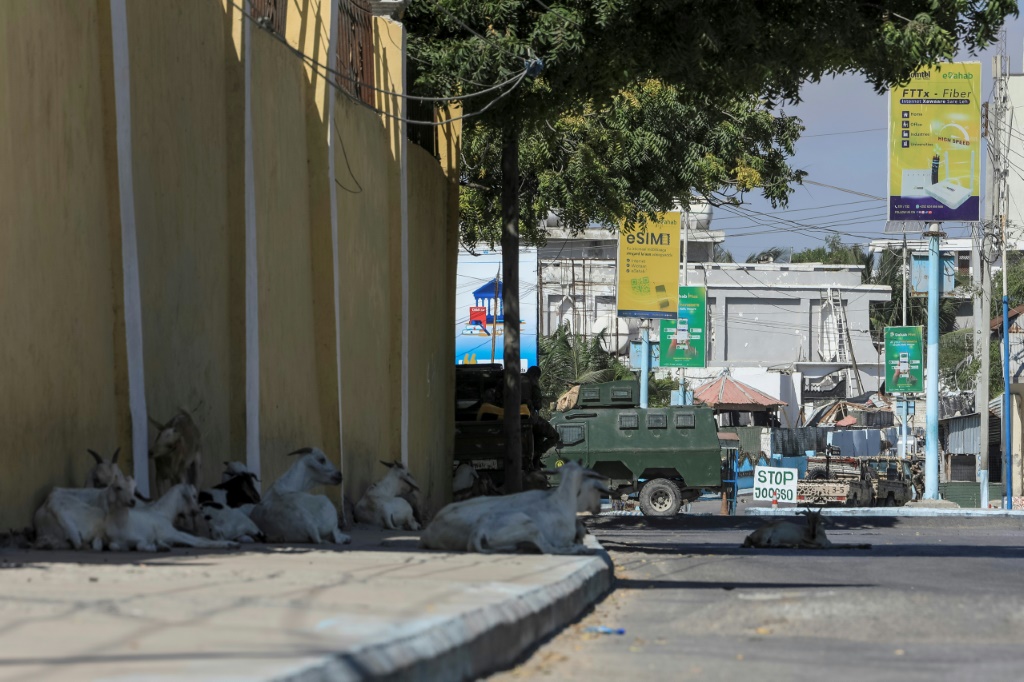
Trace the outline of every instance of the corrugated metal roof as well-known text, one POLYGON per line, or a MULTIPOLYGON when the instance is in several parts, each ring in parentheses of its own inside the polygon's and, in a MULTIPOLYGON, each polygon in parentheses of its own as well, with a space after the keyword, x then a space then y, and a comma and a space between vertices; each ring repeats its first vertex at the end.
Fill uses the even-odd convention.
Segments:
POLYGON ((786 406, 787 403, 766 394, 753 387, 734 379, 726 373, 717 379, 694 389, 694 399, 712 407, 722 406, 753 407, 767 407, 786 406))

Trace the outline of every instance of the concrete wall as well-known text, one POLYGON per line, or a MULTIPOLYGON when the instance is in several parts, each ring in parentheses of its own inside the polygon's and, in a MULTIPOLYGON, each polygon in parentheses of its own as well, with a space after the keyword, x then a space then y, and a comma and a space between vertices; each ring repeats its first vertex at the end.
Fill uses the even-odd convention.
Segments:
POLYGON ((120 238, 117 223, 117 180, 109 171, 109 144, 113 138, 113 122, 104 97, 113 76, 100 44, 104 25, 109 33, 109 18, 95 2, 20 1, 0 3, 0 154, 0 330, 0 432, 3 436, 0 451, 4 474, 0 478, 0 528, 23 527, 31 521, 31 512, 54 484, 80 484, 91 461, 84 451, 88 447, 108 454, 118 447, 128 449, 126 402, 118 392, 123 390, 123 347, 114 342, 115 319, 120 303, 120 238))
MULTIPOLYGON (((0 353, 5 375, 0 387, 0 462, 0 528, 24 526, 51 486, 79 484, 90 463, 85 447, 108 452, 122 446, 122 460, 131 463, 119 176, 132 178, 138 248, 125 262, 138 265, 145 397, 151 415, 163 420, 179 407, 192 410, 204 437, 203 483, 214 483, 225 459, 246 460, 246 213, 245 54, 251 54, 252 168, 257 287, 260 474, 267 486, 291 463, 284 454, 303 445, 319 445, 344 468, 346 494, 356 497, 385 472, 376 460, 397 458, 401 447, 402 354, 408 353, 415 395, 409 398, 410 465, 423 484, 427 507, 437 509, 449 491, 451 441, 454 267, 457 203, 452 182, 458 137, 448 137, 445 167, 419 149, 408 150, 393 121, 339 95, 273 37, 252 26, 250 46, 243 45, 243 18, 229 2, 127 3, 128 63, 130 67, 131 158, 119 165, 110 7, 108 1, 69 3, 24 1, 0 3, 0 59, 18 68, 0 69, 0 179, 0 285, 7 294, 0 299, 0 353), (416 342, 410 349, 402 344, 401 238, 408 234, 409 320, 416 342), (335 257, 333 215, 337 216, 337 261, 335 257), (407 162, 407 192, 401 173, 403 157, 407 162), (335 131, 332 160, 328 134, 335 131)), ((321 62, 328 62, 333 4, 288 5, 287 41, 321 62)), ((378 18, 388 28, 383 87, 402 87, 401 24, 378 18)))

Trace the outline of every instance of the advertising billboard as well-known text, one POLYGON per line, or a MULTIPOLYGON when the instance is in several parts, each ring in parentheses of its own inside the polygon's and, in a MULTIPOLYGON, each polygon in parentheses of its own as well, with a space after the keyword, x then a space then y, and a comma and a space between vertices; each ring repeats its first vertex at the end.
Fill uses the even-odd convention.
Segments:
MULTIPOLYGON (((501 300, 502 286, 500 276, 501 250, 479 247, 474 254, 460 248, 457 272, 455 346, 457 364, 503 363, 504 330, 505 322, 501 300)), ((520 249, 520 354, 522 371, 538 363, 537 340, 537 328, 538 322, 536 292, 537 274, 537 251, 533 247, 520 249)))
POLYGON ((706 319, 707 314, 706 295, 706 288, 702 286, 680 286, 678 290, 678 315, 676 320, 661 320, 660 337, 660 366, 665 367, 706 367, 706 319))
POLYGON ((922 327, 918 326, 909 327, 885 327, 885 352, 886 390, 890 393, 913 393, 923 391, 924 385, 923 338, 922 327))
POLYGON ((622 317, 661 319, 676 319, 675 292, 679 283, 680 253, 680 212, 675 212, 659 213, 654 220, 649 220, 642 226, 629 233, 619 232, 616 293, 617 301, 617 316, 622 317))
POLYGON ((890 221, 978 221, 980 216, 981 114, 981 62, 945 63, 923 68, 913 73, 908 84, 890 89, 889 108, 889 166, 888 189, 890 221))

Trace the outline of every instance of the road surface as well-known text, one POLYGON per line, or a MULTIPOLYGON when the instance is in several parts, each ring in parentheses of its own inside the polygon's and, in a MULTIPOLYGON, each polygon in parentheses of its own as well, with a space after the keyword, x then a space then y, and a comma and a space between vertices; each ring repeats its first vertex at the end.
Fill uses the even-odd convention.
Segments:
POLYGON ((578 623, 542 645, 516 668, 493 676, 495 680, 812 680, 1011 680, 1024 678, 1024 523, 1016 519, 883 518, 837 519, 827 533, 834 543, 872 543, 871 550, 757 550, 740 548, 746 533, 768 521, 754 517, 679 516, 672 520, 625 517, 592 519, 589 526, 612 555, 618 578, 617 589, 578 623), (586 631, 595 625, 626 629, 625 635, 602 635, 586 631))

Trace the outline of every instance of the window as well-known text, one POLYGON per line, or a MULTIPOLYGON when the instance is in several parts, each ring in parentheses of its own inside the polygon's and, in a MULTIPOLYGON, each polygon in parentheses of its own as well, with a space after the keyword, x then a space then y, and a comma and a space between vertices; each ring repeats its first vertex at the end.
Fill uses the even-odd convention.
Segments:
MULTIPOLYGON (((341 89, 370 106, 376 106, 373 45, 373 15, 367 0, 338 0, 338 37, 336 71, 336 82, 341 89)), ((283 2, 282 0, 263 0, 263 2, 283 2)))
POLYGON ((562 424, 557 427, 559 436, 564 446, 570 446, 578 444, 585 440, 585 429, 584 425, 570 425, 562 424))
POLYGON ((580 402, 600 402, 600 389, 597 387, 583 387, 580 391, 580 402))
POLYGON ((676 428, 684 428, 691 429, 695 427, 695 418, 693 413, 685 412, 687 413, 675 413, 675 424, 676 428))
POLYGON ((639 425, 639 415, 633 411, 629 413, 620 413, 618 416, 619 430, 638 429, 639 425))
POLYGON ((633 393, 632 388, 625 387, 611 389, 611 397, 612 401, 617 401, 632 402, 633 398, 633 393))
POLYGON ((647 429, 663 429, 667 428, 667 415, 661 411, 656 413, 647 413, 647 429))

